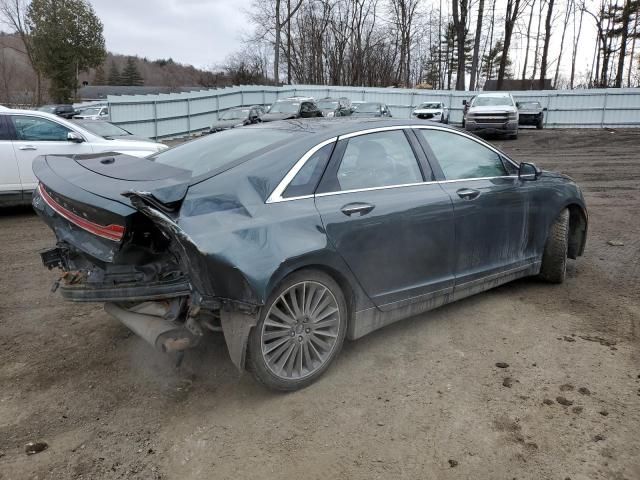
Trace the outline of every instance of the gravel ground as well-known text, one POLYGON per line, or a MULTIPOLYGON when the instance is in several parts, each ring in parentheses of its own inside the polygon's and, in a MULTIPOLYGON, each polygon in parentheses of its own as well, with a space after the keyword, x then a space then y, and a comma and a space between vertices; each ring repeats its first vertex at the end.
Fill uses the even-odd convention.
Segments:
POLYGON ((246 478, 453 479, 640 479, 640 297, 640 130, 522 130, 518 141, 495 141, 515 157, 572 175, 582 185, 590 210, 590 232, 585 256, 569 264, 567 283, 556 287, 528 278, 394 325, 346 345, 333 368, 315 385, 294 394, 276 394, 259 387, 248 375, 238 376, 219 337, 189 353, 180 369, 94 305, 71 305, 49 292, 56 273, 43 270, 36 251, 54 243, 52 233, 27 209, 0 213, 0 269, 5 272, 0 291, 0 479, 242 479, 246 478), (47 441, 48 449, 35 455, 25 455, 26 442, 47 441))

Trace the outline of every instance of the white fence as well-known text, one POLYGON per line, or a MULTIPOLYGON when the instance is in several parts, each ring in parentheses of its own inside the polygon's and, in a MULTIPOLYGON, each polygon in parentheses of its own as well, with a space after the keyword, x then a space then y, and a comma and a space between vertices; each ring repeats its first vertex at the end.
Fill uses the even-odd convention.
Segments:
MULTIPOLYGON (((387 104, 395 118, 409 118, 412 110, 417 105, 426 101, 443 101, 450 109, 450 123, 459 124, 462 120, 462 100, 471 98, 474 92, 399 89, 294 85, 278 87, 260 86, 243 86, 170 94, 121 96, 108 96, 111 121, 138 135, 154 138, 167 138, 184 136, 204 130, 223 112, 229 108, 259 104, 268 106, 277 99, 292 96, 311 96, 316 98, 345 96, 351 99, 382 102, 387 104)), ((548 109, 545 113, 545 126, 551 128, 603 128, 640 127, 640 88, 630 89, 605 89, 545 91, 523 91, 511 92, 517 101, 538 100, 548 109)))

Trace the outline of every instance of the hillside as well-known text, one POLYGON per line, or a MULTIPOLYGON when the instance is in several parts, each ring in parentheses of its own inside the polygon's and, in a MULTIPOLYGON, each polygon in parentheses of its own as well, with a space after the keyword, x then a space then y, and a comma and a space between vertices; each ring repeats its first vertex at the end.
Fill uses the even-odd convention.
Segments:
MULTIPOLYGON (((0 104, 22 104, 31 105, 35 103, 36 82, 36 76, 26 57, 22 41, 17 36, 0 32, 0 104)), ((164 59, 152 60, 146 58, 132 57, 145 86, 150 86, 176 88, 183 87, 205 87, 223 86, 229 83, 225 75, 198 69, 192 66, 178 63, 171 59, 164 59)), ((112 63, 122 73, 129 57, 113 53, 109 53, 102 67, 106 85, 112 63)), ((86 82, 90 85, 96 85, 96 70, 92 69, 88 72, 82 72, 79 76, 79 87, 86 82)), ((43 90, 43 102, 48 101, 46 92, 48 87, 44 81, 43 90)))

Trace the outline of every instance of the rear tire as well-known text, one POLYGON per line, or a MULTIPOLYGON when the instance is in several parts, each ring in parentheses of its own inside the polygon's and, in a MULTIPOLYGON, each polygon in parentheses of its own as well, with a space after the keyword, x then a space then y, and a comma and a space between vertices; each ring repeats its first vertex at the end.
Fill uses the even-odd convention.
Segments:
POLYGON ((261 311, 259 321, 249 334, 247 367, 258 382, 271 389, 282 391, 293 391, 306 387, 315 381, 326 371, 341 349, 345 336, 348 318, 348 312, 345 299, 340 286, 328 275, 318 270, 301 270, 287 277, 271 294, 261 311))
POLYGON ((536 127, 538 129, 543 129, 544 125, 544 120, 542 116, 537 120, 536 127))
POLYGON ((568 249, 569 223, 569 212, 566 208, 560 214, 550 229, 543 254, 540 274, 540 278, 551 283, 563 283, 566 276, 567 255, 568 249))

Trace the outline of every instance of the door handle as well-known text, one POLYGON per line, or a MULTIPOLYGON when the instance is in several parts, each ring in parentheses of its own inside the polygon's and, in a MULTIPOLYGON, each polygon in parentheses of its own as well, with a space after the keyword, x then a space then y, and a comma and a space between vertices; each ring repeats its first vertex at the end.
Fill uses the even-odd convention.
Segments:
POLYGON ((30 145, 19 146, 19 150, 26 151, 33 150, 37 150, 36 146, 30 145))
POLYGON ((348 216, 358 213, 362 216, 367 214, 371 212, 376 206, 366 203, 361 203, 352 203, 345 205, 341 208, 342 213, 348 216))
POLYGON ((461 198, 467 200, 472 200, 476 198, 480 195, 480 191, 479 190, 471 189, 464 188, 464 189, 457 190, 457 195, 461 198))

